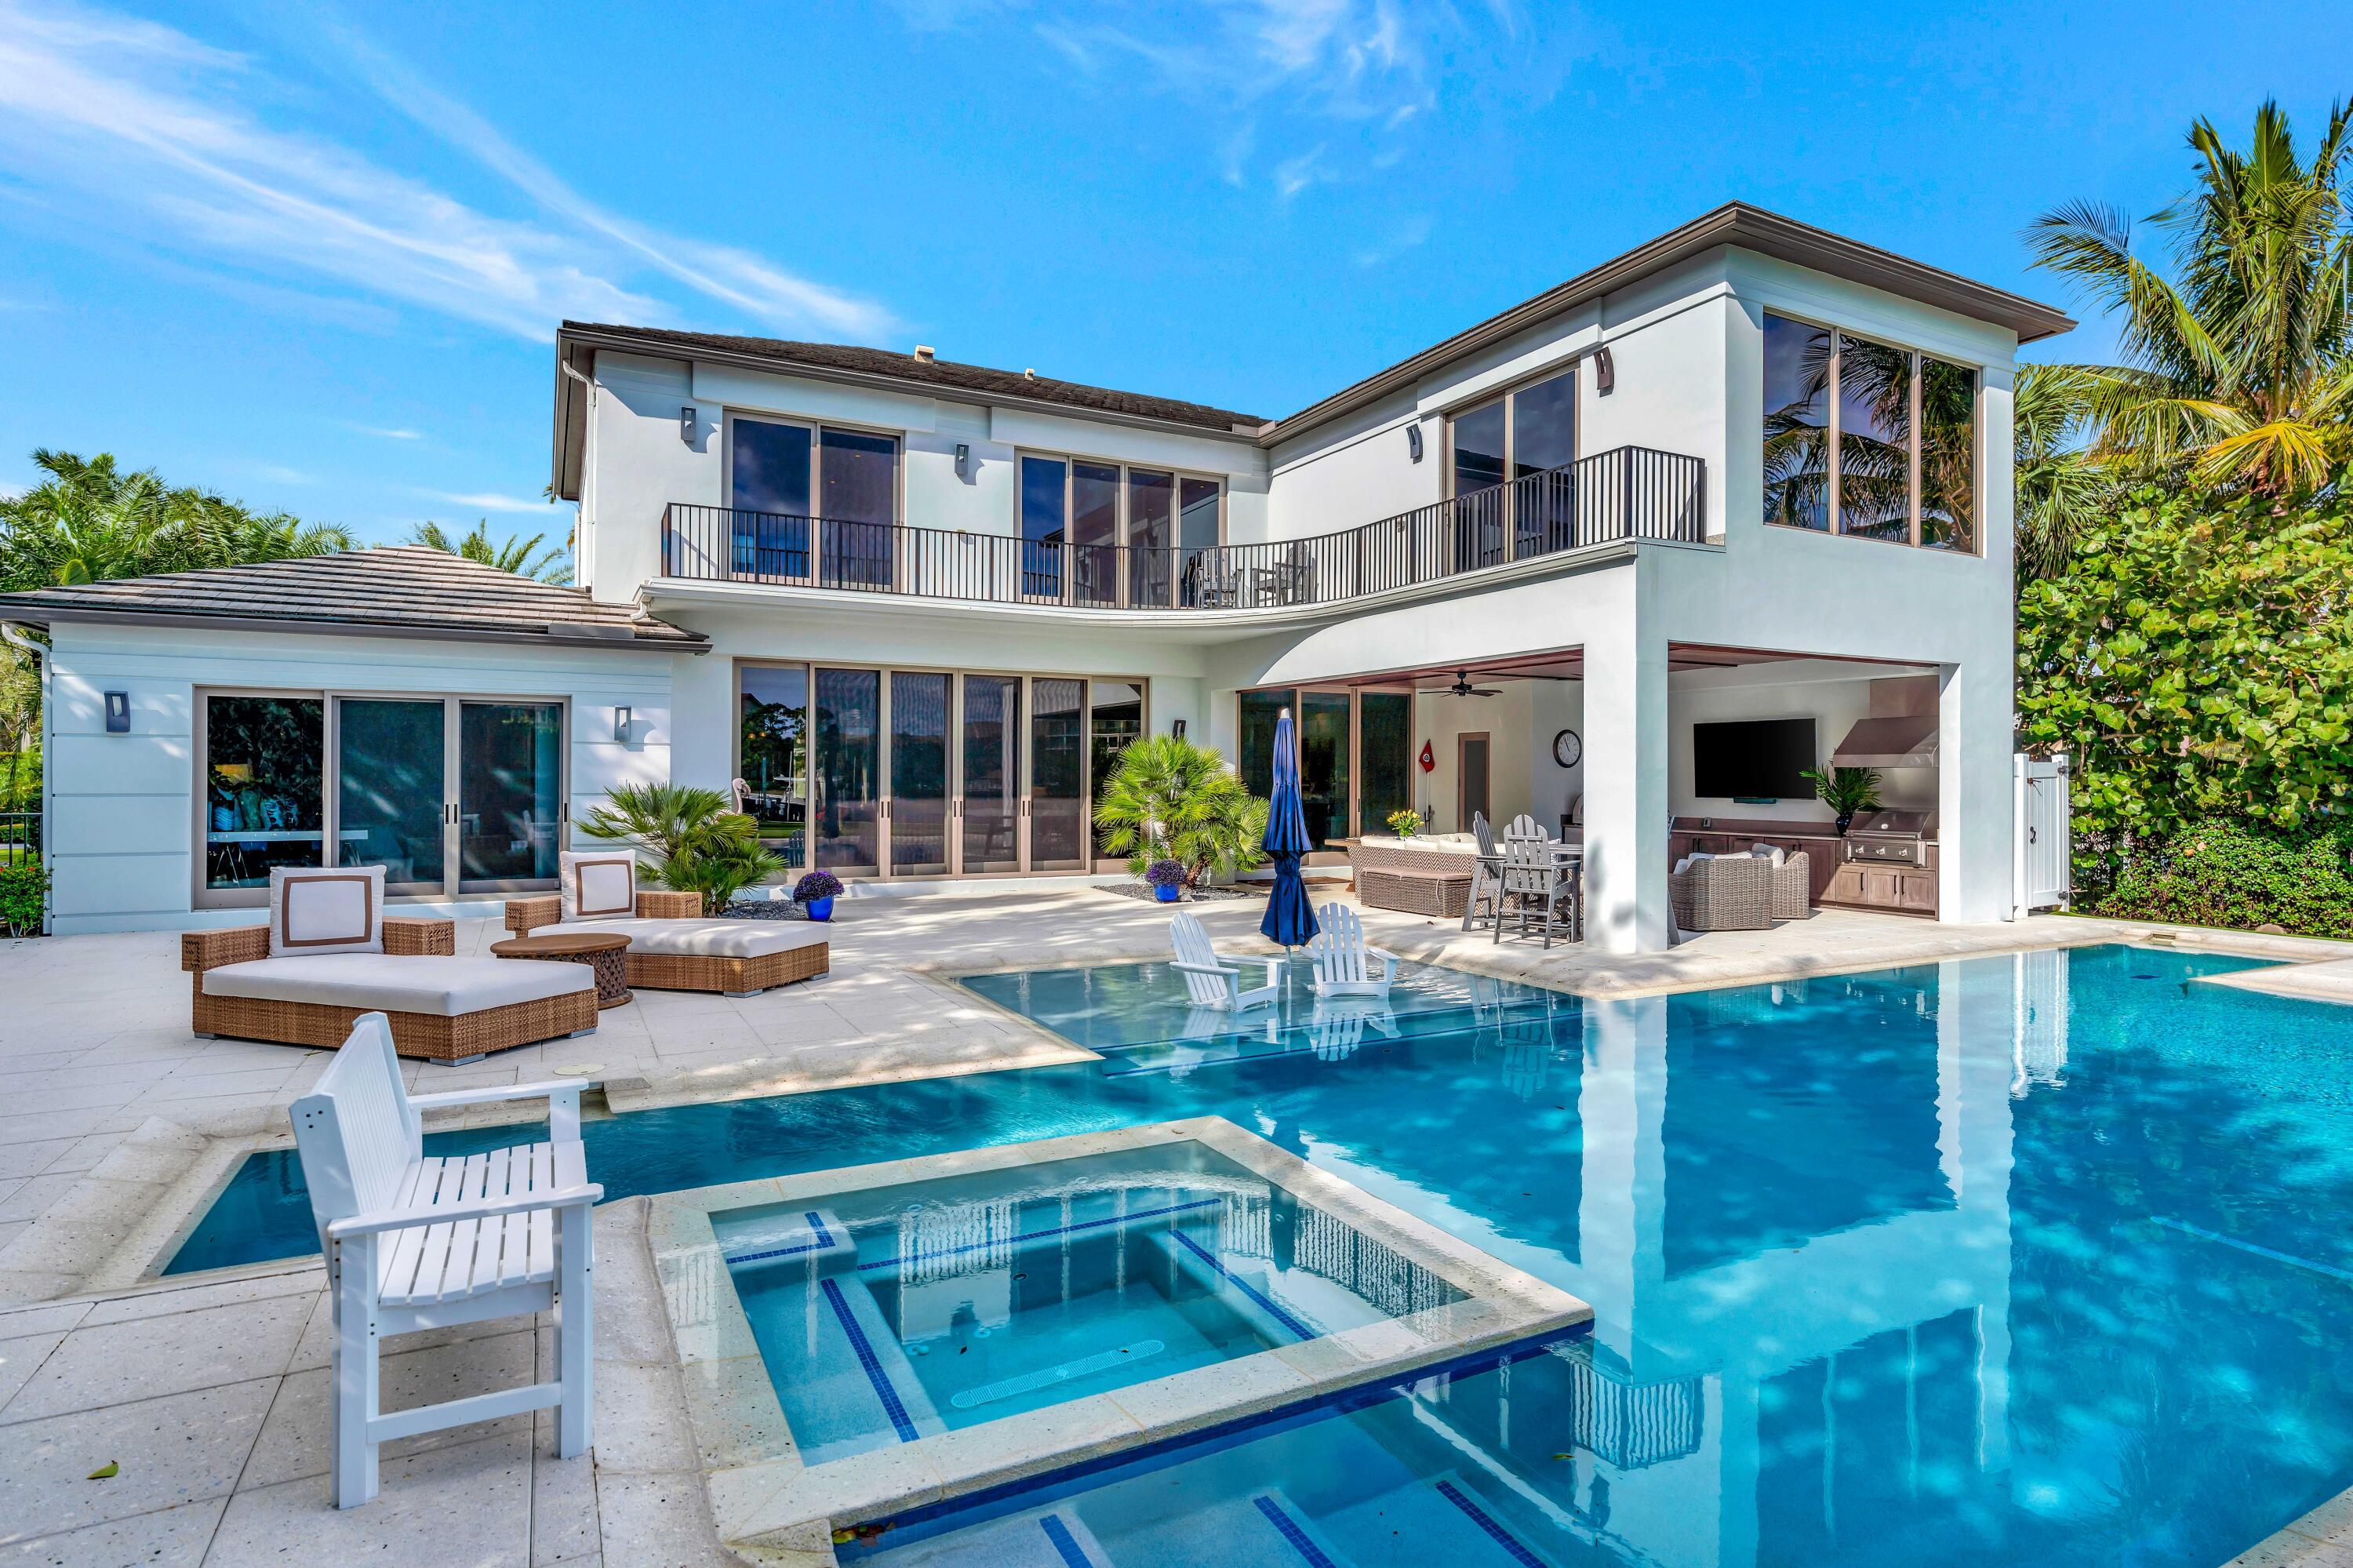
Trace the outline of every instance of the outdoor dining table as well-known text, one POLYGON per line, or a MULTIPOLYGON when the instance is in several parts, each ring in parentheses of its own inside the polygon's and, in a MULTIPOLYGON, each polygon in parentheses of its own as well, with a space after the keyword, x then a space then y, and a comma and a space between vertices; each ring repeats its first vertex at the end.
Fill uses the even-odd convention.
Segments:
MULTIPOLYGON (((1583 846, 1555 840, 1546 840, 1555 871, 1569 873, 1572 931, 1581 938, 1584 919, 1582 872, 1583 846)), ((1482 878, 1500 887, 1508 843, 1515 841, 1507 841, 1492 854, 1477 853, 1482 878)), ((1463 931, 1476 928, 1474 923, 1480 920, 1475 892, 1472 904, 1464 915, 1463 931)), ((1495 915, 1487 918, 1501 919, 1501 899, 1499 895, 1495 915)))

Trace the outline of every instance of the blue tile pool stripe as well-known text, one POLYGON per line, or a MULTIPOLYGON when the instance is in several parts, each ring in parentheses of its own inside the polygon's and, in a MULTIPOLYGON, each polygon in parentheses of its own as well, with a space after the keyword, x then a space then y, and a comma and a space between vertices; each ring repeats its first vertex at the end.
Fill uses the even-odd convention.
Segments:
POLYGON ((861 1272, 914 1263, 922 1263, 1070 1234, 1082 1232, 1214 1206, 1224 1202, 1223 1198, 1212 1197, 1152 1209, 1145 1210, 1042 1230, 1021 1233, 1008 1238, 974 1243, 954 1247, 921 1251, 871 1262, 861 1262, 858 1266, 861 1272))
POLYGON ((2353 1283, 2353 1272, 2307 1259, 2169 1218, 2157 1217, 2156 1223, 2168 1228, 2340 1281, 2353 1283))
POLYGON ((1296 1521, 1293 1520, 1269 1496, 1261 1495, 1254 1499, 1254 1505, 1271 1524, 1298 1555, 1314 1568, 1337 1568, 1337 1564, 1309 1538, 1296 1521))
POLYGON ((1067 1568, 1095 1568, 1062 1520, 1057 1515, 1048 1514, 1039 1520, 1041 1528, 1067 1568))
POLYGON ((1504 1530, 1493 1517, 1447 1479, 1437 1482, 1437 1490, 1467 1516, 1523 1568, 1546 1568, 1542 1560, 1504 1530))
POLYGON ((1171 1231, 1174 1239, 1192 1252, 1226 1281, 1271 1316, 1302 1340, 1319 1338, 1319 1330, 1308 1325, 1240 1277, 1226 1268, 1222 1262, 1182 1231, 1171 1231))
POLYGON ((833 1245, 833 1238, 817 1211, 805 1213, 805 1220, 814 1234, 814 1239, 788 1246, 751 1253, 726 1255, 725 1261, 731 1265, 760 1261, 826 1249, 833 1245))
POLYGON ((871 1345, 854 1317, 836 1281, 828 1277, 819 1281, 819 1287, 850 1342, 863 1370, 878 1395, 898 1436, 902 1442, 913 1442, 919 1436, 894 1386, 889 1381, 871 1345))

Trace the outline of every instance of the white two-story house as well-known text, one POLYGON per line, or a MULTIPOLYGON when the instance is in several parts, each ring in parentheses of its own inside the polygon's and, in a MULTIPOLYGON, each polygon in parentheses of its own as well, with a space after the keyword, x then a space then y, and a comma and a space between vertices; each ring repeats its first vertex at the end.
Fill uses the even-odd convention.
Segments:
POLYGON ((1974 921, 2010 914, 2012 675, 2010 389, 2017 345, 2073 324, 2049 308, 1773 215, 1730 205, 1280 419, 934 355, 567 322, 557 334, 553 489, 578 504, 578 591, 522 585, 408 549, 16 596, 0 618, 47 628, 55 926, 64 931, 191 922, 256 901, 270 863, 389 863, 400 895, 447 904, 547 883, 572 818, 627 778, 736 788, 787 862, 877 884, 1099 873, 1090 803, 1112 757, 1137 735, 1180 732, 1215 747, 1263 789, 1277 714, 1296 713, 1311 832, 1330 856, 1409 807, 1441 832, 1526 813, 1584 842, 1590 941, 1619 952, 1665 947, 1673 856, 1766 840, 1810 849, 1820 899, 1974 921), (1888 815, 1858 863, 1797 772, 1832 761, 1880 767, 1888 815))

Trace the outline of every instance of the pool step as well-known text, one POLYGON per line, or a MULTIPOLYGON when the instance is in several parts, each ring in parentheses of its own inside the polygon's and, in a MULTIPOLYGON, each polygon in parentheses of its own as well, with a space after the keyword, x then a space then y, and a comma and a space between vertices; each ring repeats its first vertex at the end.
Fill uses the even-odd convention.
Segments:
POLYGON ((857 1261, 856 1245, 846 1226, 828 1210, 780 1213, 747 1221, 731 1221, 722 1243, 723 1258, 732 1272, 787 1266, 807 1270, 812 1278, 850 1268, 857 1261))

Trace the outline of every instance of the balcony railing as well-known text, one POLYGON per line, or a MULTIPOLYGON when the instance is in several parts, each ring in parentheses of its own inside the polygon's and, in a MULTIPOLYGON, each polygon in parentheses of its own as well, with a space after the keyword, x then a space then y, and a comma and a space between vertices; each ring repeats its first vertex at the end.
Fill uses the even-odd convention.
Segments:
POLYGON ((1176 611, 1310 606, 1335 603, 1625 538, 1699 542, 1704 528, 1704 466, 1697 458, 1629 445, 1353 529, 1301 539, 1227 546, 1160 547, 1073 542, 1058 535, 1037 539, 676 503, 665 509, 662 573, 672 578, 761 583, 1011 604, 1176 611))

